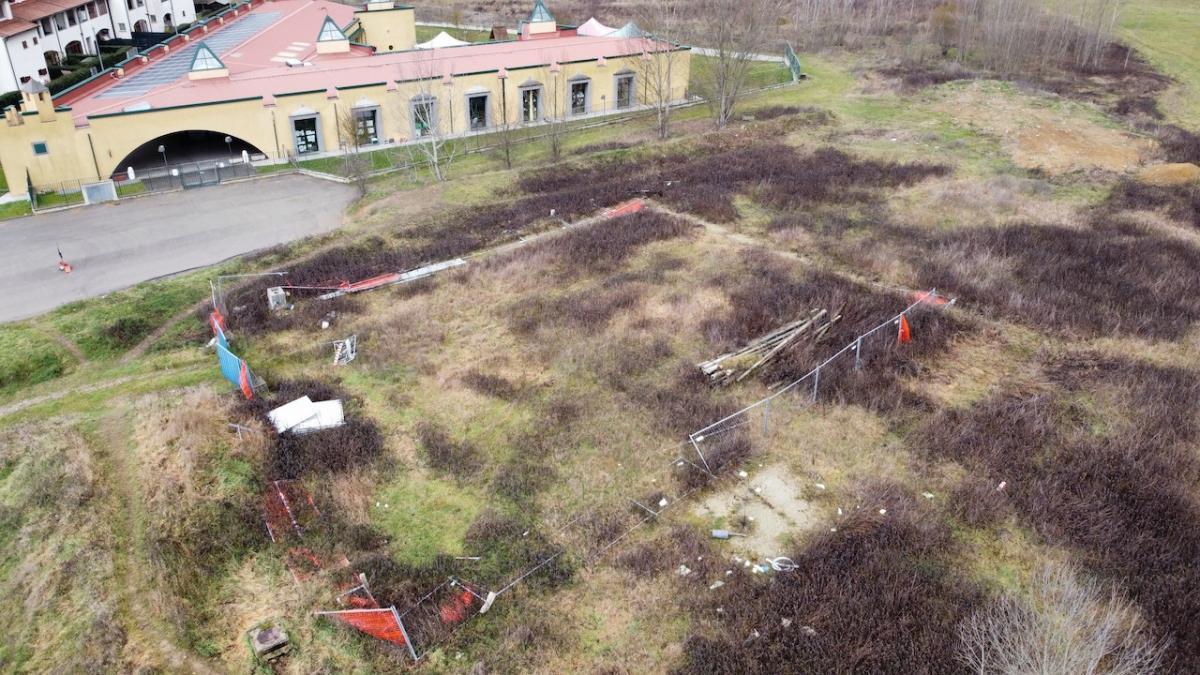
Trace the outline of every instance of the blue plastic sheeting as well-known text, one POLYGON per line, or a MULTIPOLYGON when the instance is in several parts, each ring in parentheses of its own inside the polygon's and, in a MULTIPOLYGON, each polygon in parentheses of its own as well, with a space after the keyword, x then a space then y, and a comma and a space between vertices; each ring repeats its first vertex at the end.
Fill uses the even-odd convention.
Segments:
POLYGON ((216 350, 218 357, 221 372, 224 377, 236 386, 240 386, 241 382, 240 377, 241 372, 242 360, 231 352, 228 348, 218 343, 216 350))
POLYGON ((214 323, 213 327, 216 333, 216 340, 218 345, 229 351, 229 344, 227 338, 224 333, 220 326, 214 323))

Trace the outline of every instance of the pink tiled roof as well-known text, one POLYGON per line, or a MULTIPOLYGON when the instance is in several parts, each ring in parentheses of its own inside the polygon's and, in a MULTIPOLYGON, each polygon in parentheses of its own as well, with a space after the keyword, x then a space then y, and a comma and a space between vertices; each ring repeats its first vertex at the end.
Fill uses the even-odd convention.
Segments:
POLYGON ((127 97, 97 96, 105 91, 100 89, 69 103, 77 120, 88 115, 118 112, 131 106, 158 108, 327 89, 470 73, 590 60, 641 53, 648 44, 643 39, 628 40, 568 35, 537 40, 485 43, 459 47, 375 54, 368 48, 354 46, 350 53, 317 55, 315 50, 316 36, 327 14, 343 27, 352 21, 354 8, 324 0, 274 0, 258 6, 251 12, 280 12, 284 15, 243 43, 219 55, 230 71, 230 77, 191 81, 185 76, 141 94, 127 97), (295 57, 309 65, 290 67, 280 61, 278 54, 286 49, 294 50, 295 57))

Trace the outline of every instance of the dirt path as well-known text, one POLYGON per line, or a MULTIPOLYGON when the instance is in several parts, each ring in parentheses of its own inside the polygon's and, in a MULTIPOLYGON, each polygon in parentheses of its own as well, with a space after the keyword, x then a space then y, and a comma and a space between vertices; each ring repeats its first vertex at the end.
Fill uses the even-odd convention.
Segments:
POLYGON ((34 328, 43 335, 53 340, 65 349, 77 360, 80 365, 87 364, 89 360, 81 349, 72 341, 51 327, 38 325, 34 328))
POLYGON ((100 424, 98 437, 104 446, 96 449, 97 465, 102 473, 104 484, 111 489, 108 518, 115 541, 123 543, 115 548, 114 559, 118 612, 127 634, 126 656, 134 661, 151 660, 156 668, 175 673, 195 673, 205 675, 218 672, 201 658, 182 648, 172 639, 176 634, 174 627, 163 614, 164 605, 158 581, 154 579, 146 539, 146 514, 137 474, 136 459, 131 437, 131 410, 128 403, 122 403, 104 415, 100 424))

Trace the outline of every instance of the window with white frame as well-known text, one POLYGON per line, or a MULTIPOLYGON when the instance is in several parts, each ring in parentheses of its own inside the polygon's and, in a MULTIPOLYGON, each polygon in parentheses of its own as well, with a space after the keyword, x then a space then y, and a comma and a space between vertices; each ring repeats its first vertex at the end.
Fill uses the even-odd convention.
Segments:
POLYGON ((411 108, 413 135, 417 137, 424 137, 432 135, 436 131, 437 119, 436 98, 426 95, 421 95, 413 98, 411 108))
POLYGON ((623 73, 616 76, 615 96, 614 100, 616 108, 628 108, 634 105, 634 73, 623 73))
POLYGON ((524 86, 520 89, 521 111, 521 121, 527 123, 538 122, 541 118, 541 109, 542 85, 529 85, 524 86))
POLYGON ((470 94, 467 99, 467 108, 469 127, 470 131, 476 131, 486 129, 489 125, 489 93, 470 94))
POLYGON ((359 145, 371 145, 380 143, 379 122, 379 107, 365 107, 363 108, 355 108, 353 112, 355 127, 356 140, 359 145))
POLYGON ((312 114, 292 118, 292 124, 296 153, 300 155, 320 152, 320 129, 318 115, 312 114))
POLYGON ((590 80, 585 77, 580 78, 574 78, 569 81, 569 102, 571 115, 582 115, 588 113, 590 106, 590 80))

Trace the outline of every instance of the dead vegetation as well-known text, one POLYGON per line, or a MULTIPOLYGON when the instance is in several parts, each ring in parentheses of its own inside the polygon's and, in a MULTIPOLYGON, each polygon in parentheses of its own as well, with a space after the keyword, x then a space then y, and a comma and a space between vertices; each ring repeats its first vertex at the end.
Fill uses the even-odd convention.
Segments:
POLYGON ((963 410, 946 411, 929 420, 909 443, 937 457, 950 458, 999 484, 1002 480, 1017 515, 1033 530, 1051 542, 1078 550, 1089 571, 1105 580, 1122 583, 1157 631, 1173 639, 1169 657, 1178 665, 1200 659, 1200 644, 1189 627, 1200 604, 1194 566, 1189 562, 1200 549, 1195 527, 1200 511, 1193 495, 1200 480, 1200 464, 1191 449, 1198 430, 1193 420, 1195 396, 1200 393, 1200 378, 1190 371, 1089 354, 1068 354, 1047 358, 1047 370, 1061 390, 1035 394, 1007 393, 963 410), (1092 402, 1102 393, 1113 402, 1096 410, 1092 402))
POLYGON ((823 533, 790 557, 800 566, 793 572, 779 574, 767 582, 738 571, 716 592, 694 589, 713 625, 707 630, 690 636, 684 647, 684 661, 676 672, 705 673, 779 672, 797 668, 805 672, 907 672, 946 673, 958 670, 953 649, 957 625, 979 602, 980 591, 954 569, 955 546, 948 529, 921 511, 923 507, 901 489, 886 486, 868 490, 863 496, 864 508, 850 515, 833 533, 823 533))

